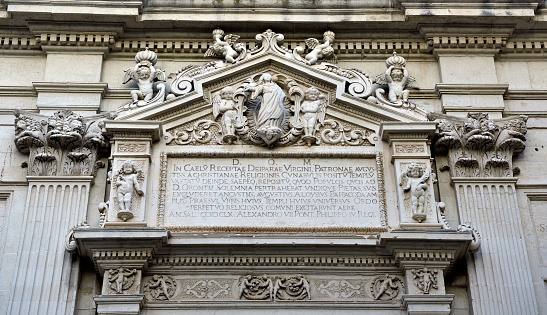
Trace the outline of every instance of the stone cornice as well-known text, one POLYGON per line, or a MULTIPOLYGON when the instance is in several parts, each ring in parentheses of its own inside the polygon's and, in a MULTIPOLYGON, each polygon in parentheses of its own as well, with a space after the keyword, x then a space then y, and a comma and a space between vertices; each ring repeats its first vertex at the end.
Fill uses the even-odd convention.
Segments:
POLYGON ((108 83, 89 83, 67 82, 32 82, 33 87, 36 92, 41 93, 41 92, 48 93, 100 93, 102 97, 106 92, 108 88, 108 83))
POLYGON ((405 139, 426 139, 436 133, 436 122, 411 122, 407 123, 403 122, 381 122, 379 133, 383 141, 385 141, 402 138, 405 139))
POLYGON ((114 138, 132 138, 136 137, 139 138, 146 135, 150 137, 154 141, 158 141, 161 137, 163 133, 162 125, 161 121, 129 121, 106 120, 104 123, 104 128, 108 134, 114 135, 114 138))
POLYGON ((439 98, 446 94, 459 95, 504 95, 508 91, 509 85, 507 84, 446 84, 440 83, 435 85, 435 91, 439 98))

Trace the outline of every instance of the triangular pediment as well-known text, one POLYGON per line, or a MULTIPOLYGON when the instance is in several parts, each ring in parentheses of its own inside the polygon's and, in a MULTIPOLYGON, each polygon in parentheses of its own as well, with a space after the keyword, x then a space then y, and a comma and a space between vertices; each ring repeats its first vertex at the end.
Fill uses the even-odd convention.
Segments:
POLYGON ((212 92, 223 86, 234 84, 261 73, 268 72, 275 74, 282 74, 297 81, 311 86, 322 87, 332 93, 330 105, 335 107, 340 104, 344 107, 349 106, 354 112, 361 112, 367 116, 377 116, 379 121, 395 121, 408 122, 425 120, 424 115, 404 109, 384 106, 353 96, 347 92, 346 87, 351 82, 343 77, 270 53, 254 59, 248 60, 207 73, 195 76, 192 83, 193 88, 191 92, 155 105, 142 107, 119 115, 119 120, 162 120, 171 118, 181 113, 181 109, 195 107, 200 103, 208 103, 212 92))
MULTIPOLYGON (((323 62, 310 63, 298 54, 279 45, 279 35, 269 31, 262 34, 262 45, 252 50, 243 50, 233 62, 221 61, 211 62, 201 66, 188 66, 168 76, 171 80, 169 90, 162 83, 161 90, 168 97, 145 102, 121 112, 116 120, 146 120, 161 121, 168 138, 182 129, 192 132, 196 130, 193 126, 200 121, 207 121, 204 126, 215 127, 223 134, 221 143, 231 143, 237 139, 252 144, 272 146, 299 142, 298 137, 304 138, 309 145, 328 142, 323 134, 333 134, 324 127, 330 125, 337 130, 334 134, 355 131, 352 137, 377 131, 381 121, 413 122, 427 120, 425 112, 406 100, 391 103, 385 96, 386 82, 355 69, 343 69, 334 64, 323 62), (403 106, 410 104, 414 107, 403 106)), ((392 61, 405 65, 404 58, 394 56, 392 61)))

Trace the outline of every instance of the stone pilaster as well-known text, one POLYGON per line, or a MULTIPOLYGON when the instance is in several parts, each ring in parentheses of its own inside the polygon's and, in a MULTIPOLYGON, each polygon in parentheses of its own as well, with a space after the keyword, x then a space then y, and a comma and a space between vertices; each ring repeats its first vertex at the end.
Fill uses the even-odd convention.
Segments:
POLYGON ((456 193, 460 222, 470 228, 478 230, 482 239, 480 249, 467 257, 471 294, 474 312, 478 314, 538 314, 532 282, 524 236, 517 199, 515 185, 517 178, 513 177, 512 157, 525 149, 526 117, 510 117, 492 120, 486 113, 468 114, 466 119, 443 115, 431 115, 439 120, 440 134, 434 146, 438 154, 447 154, 452 180, 456 193))
POLYGON ((8 309, 8 314, 74 314, 75 294, 78 283, 79 261, 64 249, 71 247, 71 230, 75 225, 85 226, 90 189, 96 169, 102 165, 98 160, 98 153, 108 146, 108 141, 102 135, 99 127, 104 116, 84 118, 69 111, 62 111, 48 117, 17 110, 15 144, 20 151, 29 154, 27 179, 29 183, 21 233, 20 254, 17 259, 13 277, 8 309))
POLYGON ((488 25, 476 25, 472 27, 452 26, 431 26, 427 25, 420 28, 439 64, 440 74, 442 82, 435 85, 435 90, 441 100, 443 112, 451 115, 464 116, 471 110, 487 113, 494 118, 500 118, 505 107, 503 96, 508 88, 508 84, 498 84, 494 58, 506 44, 508 38, 512 31, 512 27, 498 27, 494 29, 488 25))
POLYGON ((386 122, 381 125, 380 132, 382 139, 389 142, 391 150, 391 161, 395 167, 400 216, 400 227, 421 228, 441 228, 442 224, 438 220, 433 184, 434 176, 431 171, 430 137, 436 133, 436 124, 431 122, 397 123, 386 122))
POLYGON ((107 83, 101 82, 101 78, 103 59, 115 42, 115 38, 124 30, 122 24, 108 23, 93 24, 87 23, 69 23, 59 22, 55 23, 29 22, 29 29, 34 33, 36 41, 47 56, 44 80, 40 82, 33 82, 33 86, 38 95, 36 105, 42 114, 49 114, 56 111, 69 108, 80 113, 93 114, 99 111, 102 99, 107 90, 107 83), (66 66, 70 65, 77 65, 77 68, 66 66))
POLYGON ((151 151, 152 142, 160 139, 162 131, 160 122, 150 121, 105 121, 105 130, 111 135, 112 147, 112 160, 111 187, 108 212, 105 226, 146 226, 146 202, 148 187, 151 151))

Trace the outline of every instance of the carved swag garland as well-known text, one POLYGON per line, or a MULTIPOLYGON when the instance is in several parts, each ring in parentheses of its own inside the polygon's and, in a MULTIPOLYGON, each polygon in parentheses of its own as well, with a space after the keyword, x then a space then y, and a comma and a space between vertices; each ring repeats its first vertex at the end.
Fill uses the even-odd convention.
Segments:
POLYGON ((99 152, 107 148, 109 144, 107 139, 101 133, 103 119, 113 118, 110 113, 91 116, 85 118, 69 110, 59 111, 48 117, 21 110, 15 110, 15 145, 19 151, 29 155, 28 176, 60 176, 64 175, 79 176, 95 176, 97 168, 105 166, 98 158, 99 152))

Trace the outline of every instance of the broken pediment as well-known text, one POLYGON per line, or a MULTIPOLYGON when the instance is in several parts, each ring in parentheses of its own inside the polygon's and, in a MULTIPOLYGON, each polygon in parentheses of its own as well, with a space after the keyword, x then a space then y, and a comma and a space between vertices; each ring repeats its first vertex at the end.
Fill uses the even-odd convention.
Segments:
MULTIPOLYGON (((408 100, 408 88, 416 84, 405 68, 406 62, 404 58, 394 55, 386 61, 386 75, 373 77, 357 69, 342 69, 335 64, 336 58, 330 55, 335 33, 326 32, 323 42, 311 38, 306 41, 308 50, 300 46, 291 51, 283 46, 283 35, 268 31, 257 35, 258 46, 249 50, 237 43, 237 36, 230 34, 223 37, 223 32, 215 30, 214 34, 215 43, 205 56, 224 58, 201 66, 188 66, 170 75, 170 87, 166 97, 150 96, 150 83, 164 78, 163 70, 153 68, 158 57, 149 51, 141 52, 136 57, 137 66, 126 70, 138 81, 138 73, 143 74, 139 82, 139 90, 132 94, 134 100, 119 109, 117 120, 161 120, 169 140, 176 139, 201 143, 200 137, 217 143, 226 144, 238 143, 272 147, 298 143, 312 145, 323 143, 352 143, 359 137, 359 143, 371 143, 367 138, 381 121, 398 121, 407 122, 427 120, 425 112, 408 100), (208 131, 200 136, 190 139, 192 133, 201 128, 208 131), (367 128, 341 127, 350 122, 367 128), (180 137, 170 132, 172 129, 182 133, 180 137), (201 127, 193 125, 203 120, 201 127)), ((165 93, 165 84, 158 83, 158 93, 165 93)))

